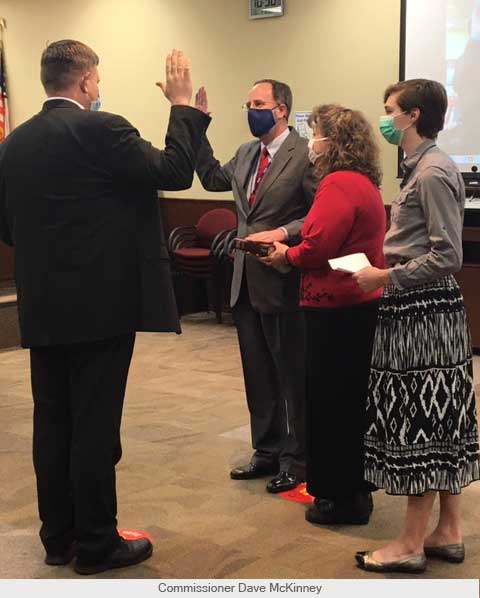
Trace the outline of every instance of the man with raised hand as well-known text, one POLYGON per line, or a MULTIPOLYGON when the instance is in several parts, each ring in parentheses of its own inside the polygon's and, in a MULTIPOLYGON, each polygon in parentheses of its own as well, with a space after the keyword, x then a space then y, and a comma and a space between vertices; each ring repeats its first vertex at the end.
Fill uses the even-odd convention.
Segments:
POLYGON ((84 575, 138 563, 152 555, 152 544, 148 539, 124 540, 117 532, 115 466, 121 457, 120 424, 127 377, 137 331, 180 332, 158 206, 157 189, 180 190, 191 186, 197 153, 210 118, 190 105, 192 90, 189 60, 177 49, 167 56, 165 83, 157 83, 172 106, 164 151, 151 146, 124 118, 100 110, 98 55, 85 44, 70 39, 50 43, 41 56, 41 79, 48 97, 39 113, 13 131, 0 147, 0 238, 15 248, 15 271, 22 345, 30 349, 34 417, 33 450, 41 525, 40 536, 46 551, 47 565, 65 565, 76 555, 75 571, 84 575))
MULTIPOLYGON (((250 253, 235 251, 231 303, 239 341, 251 427, 253 454, 249 462, 234 468, 230 473, 231 479, 244 480, 274 475, 265 488, 268 492, 277 493, 293 489, 305 479, 305 431, 304 414, 305 392, 305 352, 304 315, 299 308, 299 272, 295 269, 283 274, 272 268, 250 253)), ((231 160, 222 166, 216 159, 206 136, 204 136, 196 168, 204 188, 210 191, 233 191, 238 217, 238 236, 262 243, 281 241, 293 244, 298 242, 303 220, 311 205, 317 184, 308 156, 307 140, 300 137, 296 131, 287 124, 292 105, 292 92, 287 84, 271 79, 263 79, 256 82, 249 92, 246 104, 250 132, 258 139, 242 144, 231 160)), ((196 98, 196 106, 208 114, 208 103, 205 90, 201 87, 196 98)))

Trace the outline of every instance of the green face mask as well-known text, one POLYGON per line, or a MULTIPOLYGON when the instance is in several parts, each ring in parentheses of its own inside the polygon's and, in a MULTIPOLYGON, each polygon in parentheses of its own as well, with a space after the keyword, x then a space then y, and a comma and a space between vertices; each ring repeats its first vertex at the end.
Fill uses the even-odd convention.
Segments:
MULTIPOLYGON (((384 116, 380 116, 379 123, 379 129, 383 137, 390 143, 396 145, 400 145, 403 137, 403 131, 396 128, 394 124, 394 116, 392 115, 388 115, 384 116)), ((399 116, 400 114, 404 114, 404 111, 398 115, 394 115, 399 116)))

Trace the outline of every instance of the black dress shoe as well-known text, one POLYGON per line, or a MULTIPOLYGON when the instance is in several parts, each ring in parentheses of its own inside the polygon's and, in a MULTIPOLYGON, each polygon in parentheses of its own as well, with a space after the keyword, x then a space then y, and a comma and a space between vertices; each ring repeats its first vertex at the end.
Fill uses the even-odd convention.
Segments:
POLYGON ((305 513, 305 519, 311 523, 328 525, 332 524, 363 525, 368 523, 371 514, 373 510, 373 501, 371 493, 357 493, 351 498, 336 501, 322 498, 316 498, 314 502, 305 513))
POLYGON ((258 478, 276 474, 278 471, 278 466, 268 463, 253 463, 251 462, 245 465, 237 467, 231 470, 230 475, 231 478, 237 480, 245 480, 258 478))
POLYGON ((52 566, 62 566, 66 565, 71 562, 73 558, 75 553, 75 548, 73 543, 63 552, 55 553, 47 552, 44 560, 45 564, 52 566))
POLYGON ((125 567, 137 564, 147 559, 152 555, 153 549, 152 543, 148 539, 144 538, 133 540, 126 540, 120 537, 120 544, 114 551, 101 562, 94 564, 83 563, 77 558, 74 568, 76 572, 82 575, 89 575, 99 573, 107 570, 125 567))
POLYGON ((266 485, 266 490, 271 493, 279 493, 291 490, 295 488, 304 481, 294 474, 285 471, 281 471, 266 485))

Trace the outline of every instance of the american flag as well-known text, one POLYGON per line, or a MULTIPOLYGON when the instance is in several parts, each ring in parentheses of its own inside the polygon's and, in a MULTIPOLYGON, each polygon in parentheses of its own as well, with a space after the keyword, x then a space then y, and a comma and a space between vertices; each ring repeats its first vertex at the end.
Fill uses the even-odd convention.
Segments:
POLYGON ((7 93, 6 79, 3 42, 0 39, 0 142, 1 144, 10 131, 9 122, 8 106, 7 93))

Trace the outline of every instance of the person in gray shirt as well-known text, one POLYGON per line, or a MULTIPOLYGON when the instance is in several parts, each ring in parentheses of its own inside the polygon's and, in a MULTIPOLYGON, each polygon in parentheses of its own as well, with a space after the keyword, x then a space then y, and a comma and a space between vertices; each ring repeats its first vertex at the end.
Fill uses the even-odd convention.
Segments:
POLYGON ((460 511, 460 494, 463 487, 480 478, 478 437, 473 378, 471 341, 462 296, 453 275, 462 265, 462 232, 465 195, 462 177, 452 160, 434 144, 438 133, 443 128, 447 104, 446 91, 440 83, 422 78, 398 83, 387 88, 384 98, 386 116, 380 117, 380 130, 386 140, 401 147, 406 155, 403 165, 404 175, 400 192, 393 202, 391 212, 391 226, 385 238, 384 249, 387 269, 368 267, 353 275, 357 282, 366 293, 383 286, 372 358, 366 418, 365 453, 365 479, 390 494, 409 496, 404 526, 398 538, 375 552, 358 552, 355 556, 360 567, 372 571, 424 572, 429 556, 452 562, 462 562, 465 552, 462 537, 460 511), (440 516, 435 530, 426 538, 426 529, 437 492, 440 497, 440 516))
POLYGON ((391 211, 391 226, 385 238, 384 251, 387 263, 390 267, 389 274, 390 279, 396 287, 403 289, 432 281, 460 270, 462 263, 462 235, 465 194, 463 179, 456 166, 448 155, 438 148, 433 140, 426 139, 403 161, 404 179, 400 193, 393 201, 391 211))

